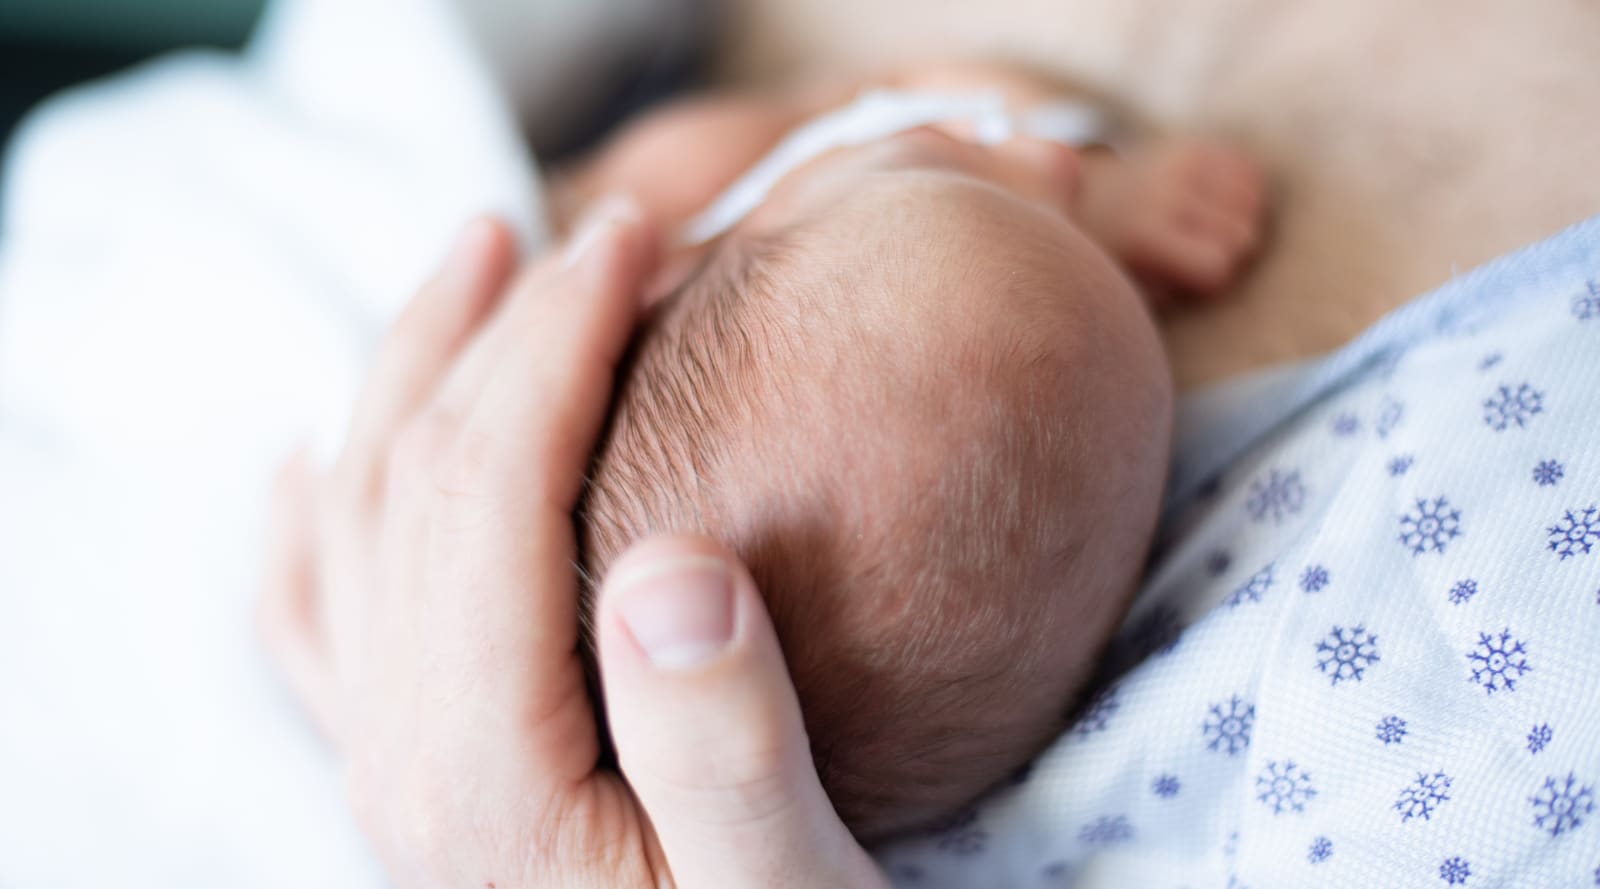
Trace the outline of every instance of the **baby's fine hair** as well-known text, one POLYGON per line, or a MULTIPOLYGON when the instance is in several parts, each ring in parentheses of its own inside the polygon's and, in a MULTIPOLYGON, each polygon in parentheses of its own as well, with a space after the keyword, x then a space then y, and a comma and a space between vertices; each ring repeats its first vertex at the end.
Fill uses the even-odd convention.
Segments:
POLYGON ((960 249, 851 242, 835 225, 729 239, 650 319, 620 373, 617 403, 577 518, 587 576, 598 577, 628 543, 655 532, 701 532, 722 540, 745 562, 762 592, 794 680, 821 781, 845 823, 866 840, 901 832, 951 812, 1007 776, 1055 736, 1129 596, 1155 511, 1115 502, 1131 472, 1162 472, 1166 449, 1161 397, 1118 395, 1148 401, 1119 420, 1099 390, 1115 385, 1092 358, 1093 331, 1084 330, 1076 344, 1018 322, 1010 310, 1033 299, 1070 298, 1071 287, 1033 275, 1025 263, 973 259, 960 249))

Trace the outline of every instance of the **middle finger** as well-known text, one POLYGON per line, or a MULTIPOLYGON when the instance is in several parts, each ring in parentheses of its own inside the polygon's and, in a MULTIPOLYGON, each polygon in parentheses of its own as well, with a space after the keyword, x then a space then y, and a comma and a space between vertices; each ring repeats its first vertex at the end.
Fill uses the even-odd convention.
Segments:
POLYGON ((495 305, 512 270, 515 256, 513 237, 502 222, 479 219, 462 232, 443 267, 403 311, 383 343, 352 418, 349 439, 340 462, 340 472, 368 494, 375 493, 384 461, 379 457, 391 447, 397 431, 435 391, 444 372, 495 305))

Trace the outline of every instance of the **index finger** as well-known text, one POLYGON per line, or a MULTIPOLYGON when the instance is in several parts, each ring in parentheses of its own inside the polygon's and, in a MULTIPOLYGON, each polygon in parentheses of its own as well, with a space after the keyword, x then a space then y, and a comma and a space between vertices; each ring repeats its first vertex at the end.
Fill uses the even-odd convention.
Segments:
POLYGON ((462 574, 444 587, 471 626, 457 636, 472 649, 456 653, 471 658, 478 684, 473 697, 548 716, 555 701, 572 691, 564 682, 577 675, 578 601, 572 511, 608 407, 615 370, 639 316, 645 282, 655 268, 659 242, 655 226, 634 212, 614 213, 576 240, 564 266, 558 258, 548 274, 530 274, 504 307, 504 331, 491 352, 482 390, 465 416, 446 469, 445 487, 438 488, 426 518, 451 554, 447 570, 462 574))
POLYGON ((609 407, 615 372, 640 315, 644 288, 658 264, 660 243, 657 229, 632 203, 614 203, 604 215, 592 221, 575 237, 553 274, 532 275, 524 292, 512 294, 496 351, 487 357, 489 370, 460 431, 460 448, 474 471, 512 504, 541 504, 566 514, 575 505, 590 456, 609 407))

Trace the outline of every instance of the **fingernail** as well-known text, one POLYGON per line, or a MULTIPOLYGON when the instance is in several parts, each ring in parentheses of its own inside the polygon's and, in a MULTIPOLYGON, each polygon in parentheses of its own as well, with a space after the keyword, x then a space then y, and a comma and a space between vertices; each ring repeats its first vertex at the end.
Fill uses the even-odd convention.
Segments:
POLYGON ((570 268, 583 258, 608 230, 616 226, 639 219, 641 214, 638 204, 631 196, 624 194, 613 194, 600 200, 585 211, 575 229, 564 256, 564 265, 570 268))
POLYGON ((707 556, 685 556, 639 565, 615 581, 619 617, 654 666, 667 671, 687 670, 709 663, 721 655, 731 641, 734 625, 732 580, 727 564, 707 556))

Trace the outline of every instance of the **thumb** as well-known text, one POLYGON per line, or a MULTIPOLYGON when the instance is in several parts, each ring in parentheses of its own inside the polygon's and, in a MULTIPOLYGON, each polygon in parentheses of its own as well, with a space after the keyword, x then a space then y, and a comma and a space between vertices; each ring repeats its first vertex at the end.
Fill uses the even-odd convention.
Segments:
POLYGON ((763 887, 883 887, 886 881, 840 821, 821 788, 812 760, 796 697, 767 613, 746 569, 725 549, 702 537, 659 537, 636 545, 615 562, 600 594, 597 619, 599 658, 609 721, 621 768, 654 827, 678 888, 763 887))

